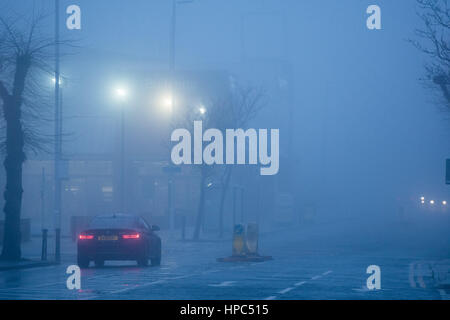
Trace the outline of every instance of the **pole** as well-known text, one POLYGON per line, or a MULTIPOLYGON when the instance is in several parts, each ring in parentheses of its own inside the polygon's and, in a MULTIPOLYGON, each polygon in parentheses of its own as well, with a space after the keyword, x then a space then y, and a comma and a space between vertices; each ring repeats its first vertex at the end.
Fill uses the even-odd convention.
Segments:
POLYGON ((241 223, 244 224, 244 189, 245 188, 241 187, 241 204, 240 202, 241 208, 241 223))
MULTIPOLYGON (((174 119, 174 115, 176 103, 176 98, 174 93, 175 89, 175 57, 176 33, 177 11, 177 6, 178 0, 172 0, 171 26, 170 35, 169 62, 169 74, 170 72, 169 86, 171 98, 171 106, 170 115, 169 126, 171 125, 174 119)), ((175 194, 174 189, 173 177, 169 173, 168 180, 168 202, 169 227, 172 235, 172 233, 174 226, 174 219, 175 215, 173 211, 173 195, 175 194)), ((169 166, 172 165, 171 158, 171 154, 169 150, 168 157, 169 166)), ((178 3, 188 3, 193 1, 184 1, 178 3)))
POLYGON ((45 225, 45 168, 42 168, 41 192, 41 219, 42 239, 41 261, 46 261, 47 259, 47 241, 48 231, 45 225))
POLYGON ((41 191, 40 195, 41 205, 41 227, 42 231, 44 229, 46 225, 45 224, 45 169, 43 166, 41 176, 41 191))
POLYGON ((168 176, 168 210, 169 228, 171 236, 172 236, 173 232, 173 202, 172 196, 173 198, 173 177, 172 173, 169 173, 168 176))
POLYGON ((259 181, 257 188, 257 194, 256 211, 256 222, 259 226, 260 214, 260 209, 261 191, 261 186, 259 181))
POLYGON ((122 106, 121 113, 121 153, 120 158, 121 156, 120 173, 120 193, 121 191, 120 198, 120 205, 121 213, 125 213, 125 113, 124 106, 122 106))
MULTIPOLYGON (((169 124, 170 126, 173 120, 173 116, 175 105, 175 97, 174 93, 175 85, 175 52, 176 30, 176 14, 177 0, 172 0, 172 13, 171 20, 170 41, 169 64, 169 85, 171 102, 170 119, 169 124)), ((169 160, 170 158, 170 151, 169 153, 169 160)))
POLYGON ((41 261, 47 261, 47 243, 48 231, 47 229, 43 229, 42 232, 42 242, 41 257, 41 261))
MULTIPOLYGON (((176 10, 177 0, 172 0, 172 11, 171 20, 170 41, 169 64, 169 76, 170 78, 169 83, 171 103, 171 107, 169 121, 169 128, 173 121, 175 105, 174 85, 175 81, 175 44, 176 22, 176 10)), ((173 236, 174 227, 173 218, 173 187, 174 189, 173 181, 173 177, 172 173, 168 173, 168 217, 169 231, 171 236, 173 236)), ((169 166, 173 165, 172 164, 170 151, 169 150, 168 157, 169 166)))
POLYGON ((60 35, 59 24, 59 0, 55 0, 55 144, 54 167, 54 202, 55 224, 55 260, 60 263, 60 256, 61 258, 60 247, 61 225, 61 182, 59 174, 60 174, 61 144, 61 136, 60 127, 61 123, 60 114, 60 63, 60 54, 59 39, 60 35))
MULTIPOLYGON (((171 28, 170 49, 170 68, 172 78, 174 76, 173 75, 175 67, 175 44, 176 24, 176 5, 177 7, 176 1, 178 0, 172 0, 172 7, 171 28)), ((173 81, 173 79, 170 80, 173 81)))
POLYGON ((233 230, 234 228, 234 227, 236 223, 236 192, 237 190, 235 186, 233 188, 233 230))

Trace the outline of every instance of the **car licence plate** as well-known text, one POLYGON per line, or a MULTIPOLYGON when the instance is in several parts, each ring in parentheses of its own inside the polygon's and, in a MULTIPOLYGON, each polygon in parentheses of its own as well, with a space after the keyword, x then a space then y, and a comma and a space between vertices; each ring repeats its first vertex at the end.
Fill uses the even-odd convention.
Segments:
POLYGON ((114 236, 100 236, 99 235, 98 240, 103 241, 116 241, 118 240, 118 236, 116 235, 114 236))

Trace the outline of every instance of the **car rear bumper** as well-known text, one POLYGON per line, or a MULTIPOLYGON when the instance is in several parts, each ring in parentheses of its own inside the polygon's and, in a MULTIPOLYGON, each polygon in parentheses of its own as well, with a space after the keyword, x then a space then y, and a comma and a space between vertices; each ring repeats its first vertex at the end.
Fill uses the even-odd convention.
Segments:
POLYGON ((91 243, 79 241, 78 244, 78 256, 81 256, 85 259, 93 260, 97 259, 106 260, 136 260, 144 256, 148 256, 148 250, 146 245, 144 242, 131 240, 127 241, 119 241, 116 243, 103 243, 100 241, 96 240, 91 243))

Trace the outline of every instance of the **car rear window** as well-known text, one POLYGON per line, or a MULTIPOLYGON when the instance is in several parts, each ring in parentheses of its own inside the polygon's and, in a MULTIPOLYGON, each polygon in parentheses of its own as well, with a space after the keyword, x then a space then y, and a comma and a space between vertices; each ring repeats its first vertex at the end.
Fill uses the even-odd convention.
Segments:
POLYGON ((135 218, 131 217, 99 217, 93 219, 90 224, 90 228, 96 229, 117 228, 136 228, 137 226, 137 222, 135 218))

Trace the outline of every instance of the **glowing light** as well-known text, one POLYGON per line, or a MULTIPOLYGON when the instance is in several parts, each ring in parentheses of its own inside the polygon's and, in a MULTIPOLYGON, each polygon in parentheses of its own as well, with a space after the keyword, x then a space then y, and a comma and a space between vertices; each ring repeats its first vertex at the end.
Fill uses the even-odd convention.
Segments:
MULTIPOLYGON (((55 84, 56 83, 56 79, 54 76, 52 79, 52 83, 55 84)), ((62 79, 60 76, 59 81, 59 85, 62 85, 62 79)))
POLYGON ((118 89, 117 87, 115 91, 117 96, 117 97, 121 98, 125 98, 128 94, 128 93, 126 89, 122 87, 118 87, 118 89))
POLYGON ((447 205, 447 201, 442 201, 442 203, 443 205, 447 205))
POLYGON ((140 238, 140 234, 130 234, 128 235, 122 235, 122 238, 125 239, 138 239, 140 238))
POLYGON ((436 203, 435 202, 434 200, 430 200, 430 204, 432 205, 436 203))
POLYGON ((173 99, 172 96, 166 96, 165 98, 164 96, 163 102, 166 107, 172 107, 173 103, 173 99))
POLYGON ((425 199, 426 198, 422 196, 420 199, 422 200, 420 201, 424 201, 425 199))
POLYGON ((200 106, 199 109, 200 114, 203 115, 207 112, 206 108, 204 106, 200 106))
POLYGON ((172 111, 174 103, 173 95, 170 93, 166 93, 161 96, 160 101, 159 103, 164 110, 170 113, 172 111))
POLYGON ((82 240, 91 240, 95 237, 92 235, 79 235, 79 239, 82 240))

